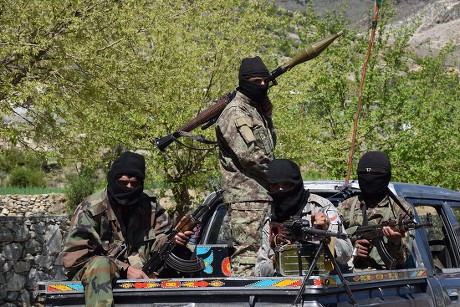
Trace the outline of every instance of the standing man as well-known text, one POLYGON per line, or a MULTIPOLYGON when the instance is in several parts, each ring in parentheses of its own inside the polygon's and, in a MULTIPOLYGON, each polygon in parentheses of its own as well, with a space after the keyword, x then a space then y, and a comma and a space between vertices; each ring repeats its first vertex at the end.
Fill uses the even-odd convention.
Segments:
MULTIPOLYGON (((397 220, 409 218, 410 205, 405 200, 398 198, 389 190, 388 185, 391 179, 391 166, 389 158, 384 152, 376 151, 372 151, 364 154, 358 163, 357 173, 361 194, 357 196, 350 198, 341 203, 338 208, 345 225, 350 234, 353 235, 353 229, 362 225, 370 225, 379 224, 390 219, 397 220)), ((383 238, 385 247, 388 252, 396 261, 396 268, 406 268, 406 263, 410 254, 410 237, 409 232, 403 233, 397 231, 392 227, 386 225, 383 229, 385 237, 383 238)), ((357 238, 353 243, 354 248, 353 259, 354 269, 358 271, 365 270, 374 270, 387 269, 382 259, 377 250, 369 240, 357 238)))
MULTIPOLYGON (((119 278, 138 279, 145 279, 149 277, 142 271, 142 267, 152 252, 158 250, 165 241, 173 226, 165 210, 157 203, 155 197, 144 192, 145 162, 143 155, 131 152, 124 152, 113 163, 107 177, 108 184, 106 189, 96 192, 88 197, 78 206, 72 219, 63 252, 63 263, 69 278, 73 280, 80 280, 84 286, 86 306, 113 306, 112 284, 119 278)), ((183 249, 193 232, 188 231, 184 233, 180 232, 173 238, 179 249, 183 249)))
POLYGON ((236 249, 232 257, 232 271, 235 276, 252 276, 257 252, 260 245, 260 236, 262 221, 270 209, 272 199, 268 194, 267 170, 269 162, 274 159, 275 135, 271 117, 273 107, 268 97, 268 83, 269 71, 259 56, 243 59, 239 71, 239 86, 235 97, 225 108, 218 119, 216 125, 216 132, 219 149, 219 155, 221 174, 221 184, 224 191, 223 198, 227 206, 228 212, 226 220, 232 243, 236 249))
MULTIPOLYGON (((270 162, 268 170, 268 180, 270 184, 270 194, 274 200, 273 209, 271 216, 265 219, 262 234, 262 245, 257 254, 256 276, 274 276, 278 265, 274 247, 285 244, 290 244, 289 239, 282 234, 271 232, 275 230, 270 228, 270 222, 282 223, 294 216, 307 220, 312 222, 312 227, 323 230, 336 231, 341 230, 343 234, 346 234, 345 228, 339 226, 340 222, 337 210, 329 200, 305 190, 299 167, 295 162, 287 159, 276 159, 270 162)), ((333 246, 336 259, 338 264, 347 267, 347 262, 352 258, 352 246, 349 239, 335 238, 333 246)))

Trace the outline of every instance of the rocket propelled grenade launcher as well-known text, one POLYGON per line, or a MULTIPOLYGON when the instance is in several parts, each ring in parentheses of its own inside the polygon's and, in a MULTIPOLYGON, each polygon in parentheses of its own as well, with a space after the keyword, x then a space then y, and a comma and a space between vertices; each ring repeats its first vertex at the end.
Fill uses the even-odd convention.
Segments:
MULTIPOLYGON (((198 114, 197 116, 182 126, 176 131, 171 134, 161 138, 156 138, 155 142, 156 145, 163 153, 168 145, 182 136, 190 136, 188 133, 198 127, 203 125, 202 129, 205 129, 214 124, 226 105, 234 98, 236 91, 233 91, 222 96, 212 105, 198 114)), ((319 55, 336 39, 344 33, 341 31, 336 34, 332 35, 309 46, 296 55, 288 62, 278 67, 269 74, 268 81, 270 87, 277 84, 276 78, 296 66, 312 59, 319 55)), ((192 137, 199 141, 206 142, 203 137, 192 137)))
POLYGON ((334 40, 343 34, 343 31, 341 31, 336 34, 328 37, 309 46, 299 53, 294 56, 290 61, 280 66, 271 72, 269 77, 269 81, 273 82, 273 85, 277 85, 276 78, 282 74, 288 71, 299 64, 303 63, 312 59, 316 57, 322 53, 334 40))

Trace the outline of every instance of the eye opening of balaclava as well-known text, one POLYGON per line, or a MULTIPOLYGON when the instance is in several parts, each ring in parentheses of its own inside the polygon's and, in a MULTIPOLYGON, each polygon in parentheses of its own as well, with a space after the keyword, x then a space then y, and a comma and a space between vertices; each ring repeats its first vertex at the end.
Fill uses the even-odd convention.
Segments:
POLYGON ((380 201, 387 195, 388 189, 388 185, 391 179, 391 166, 390 161, 386 153, 378 151, 371 151, 364 154, 359 161, 357 171, 358 180, 361 191, 360 198, 365 201, 376 202, 380 201))
POLYGON ((268 83, 262 85, 255 82, 249 81, 249 77, 256 77, 269 78, 269 72, 267 68, 260 57, 258 56, 252 58, 244 58, 241 63, 239 70, 239 87, 236 89, 248 97, 252 100, 258 103, 262 103, 266 100, 268 92, 268 83))
POLYGON ((121 154, 113 163, 107 175, 107 192, 109 200, 111 204, 118 204, 122 206, 128 206, 135 205, 138 203, 144 189, 145 169, 145 160, 142 155, 129 151, 121 154), (127 175, 137 177, 138 183, 133 187, 128 187, 122 184, 117 180, 123 175, 127 175))
POLYGON ((268 194, 272 197, 274 202, 273 211, 273 219, 278 222, 284 222, 292 216, 297 214, 303 207, 310 193, 304 189, 303 181, 299 167, 295 162, 287 159, 275 159, 270 162, 268 168, 268 179, 269 184, 287 182, 294 183, 293 187, 287 190, 269 192, 268 194))

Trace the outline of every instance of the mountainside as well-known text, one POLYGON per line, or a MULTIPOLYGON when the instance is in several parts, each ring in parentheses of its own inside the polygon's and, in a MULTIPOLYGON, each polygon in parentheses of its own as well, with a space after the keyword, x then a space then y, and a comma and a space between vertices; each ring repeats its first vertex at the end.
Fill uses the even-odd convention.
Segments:
MULTIPOLYGON (((432 50, 435 54, 445 45, 449 42, 453 42, 456 46, 453 58, 458 60, 460 57, 460 0, 396 0, 395 6, 397 17, 391 26, 396 27, 404 25, 417 18, 421 18, 421 26, 418 28, 410 42, 414 49, 415 53, 421 56, 426 55, 428 50, 432 50)), ((366 0, 345 0, 341 1, 333 0, 310 0, 317 14, 322 14, 327 11, 336 10, 340 10, 342 6, 347 5, 346 16, 364 29, 369 29, 368 17, 373 8, 374 1, 366 0)), ((276 4, 289 10, 305 10, 308 0, 275 0, 276 4)))

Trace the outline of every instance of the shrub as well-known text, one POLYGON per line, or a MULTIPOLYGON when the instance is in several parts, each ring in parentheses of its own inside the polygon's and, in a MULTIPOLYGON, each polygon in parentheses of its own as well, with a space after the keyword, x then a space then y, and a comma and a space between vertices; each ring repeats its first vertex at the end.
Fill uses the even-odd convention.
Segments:
POLYGON ((8 186, 27 187, 41 187, 45 186, 44 172, 40 169, 34 169, 29 167, 23 166, 16 166, 11 172, 7 184, 8 186))
POLYGON ((31 151, 24 148, 11 148, 3 150, 0 156, 0 168, 6 172, 12 172, 13 169, 19 166, 23 166, 32 169, 41 169, 45 162, 44 157, 37 153, 31 151))
POLYGON ((92 174, 94 173, 90 170, 86 170, 76 175, 71 175, 67 177, 68 183, 64 192, 68 201, 68 211, 73 212, 80 203, 95 190, 96 186, 95 179, 94 181, 92 174))

